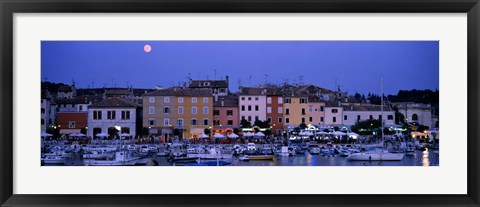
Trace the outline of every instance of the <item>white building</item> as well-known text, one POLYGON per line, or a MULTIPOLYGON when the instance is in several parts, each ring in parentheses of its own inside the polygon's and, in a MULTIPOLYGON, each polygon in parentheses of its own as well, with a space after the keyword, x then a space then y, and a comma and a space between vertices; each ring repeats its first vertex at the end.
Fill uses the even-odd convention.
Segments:
POLYGON ((390 107, 384 106, 384 112, 381 111, 381 106, 377 105, 363 104, 352 104, 343 107, 343 115, 342 119, 343 125, 352 126, 357 122, 372 119, 380 120, 379 119, 383 120, 384 126, 387 127, 395 125, 395 112, 390 107))
POLYGON ((409 123, 410 122, 416 122, 420 124, 421 125, 427 126, 431 128, 435 128, 434 127, 435 122, 432 119, 432 108, 430 104, 426 104, 409 102, 400 102, 396 103, 391 103, 398 108, 399 112, 403 114, 409 123))
POLYGON ((114 128, 117 126, 121 127, 120 133, 129 134, 135 137, 136 133, 136 110, 137 106, 133 103, 129 101, 123 99, 117 98, 112 98, 93 104, 88 107, 87 136, 95 137, 93 136, 100 133, 108 133, 108 128, 114 128))
POLYGON ((325 115, 324 124, 326 125, 330 125, 334 126, 343 125, 343 107, 337 102, 326 102, 325 105, 325 115))
POLYGON ((90 104, 90 102, 86 100, 82 99, 57 99, 56 101, 58 112, 86 112, 88 111, 88 107, 90 104))
POLYGON ((239 122, 243 119, 249 121, 253 126, 255 122, 257 120, 266 121, 267 117, 266 116, 267 109, 266 104, 266 89, 256 88, 248 88, 244 87, 246 88, 241 88, 241 93, 239 96, 239 122))

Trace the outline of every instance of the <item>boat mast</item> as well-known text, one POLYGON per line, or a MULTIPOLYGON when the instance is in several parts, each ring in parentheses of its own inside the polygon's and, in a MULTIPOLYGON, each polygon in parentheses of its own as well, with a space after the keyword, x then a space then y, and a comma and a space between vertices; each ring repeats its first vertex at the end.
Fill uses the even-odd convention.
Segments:
POLYGON ((381 78, 381 120, 380 118, 381 123, 381 127, 382 141, 382 147, 383 149, 385 145, 384 142, 384 134, 383 117, 384 108, 383 104, 384 106, 383 97, 383 78, 381 78))

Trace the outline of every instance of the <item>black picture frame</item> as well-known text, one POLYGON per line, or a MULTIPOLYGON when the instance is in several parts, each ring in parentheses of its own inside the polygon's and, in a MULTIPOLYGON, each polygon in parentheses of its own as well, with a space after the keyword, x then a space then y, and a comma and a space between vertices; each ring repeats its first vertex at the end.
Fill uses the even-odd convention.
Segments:
POLYGON ((87 1, 47 0, 0 0, 1 20, 1 48, 0 52, 1 74, 0 112, 1 118, 0 130, 1 134, 0 147, 0 200, 1 206, 134 206, 376 206, 381 205, 404 206, 480 206, 479 195, 479 129, 478 123, 479 111, 479 50, 480 46, 479 33, 480 6, 478 0, 411 0, 407 1, 393 0, 256 0, 146 0, 139 1, 131 0, 91 0, 87 1), (468 148, 468 187, 466 195, 304 195, 25 195, 13 194, 13 121, 13 111, 14 105, 13 98, 13 13, 85 13, 139 12, 144 13, 164 12, 169 13, 212 12, 255 13, 259 12, 272 13, 314 13, 318 12, 341 13, 460 13, 468 13, 468 148))

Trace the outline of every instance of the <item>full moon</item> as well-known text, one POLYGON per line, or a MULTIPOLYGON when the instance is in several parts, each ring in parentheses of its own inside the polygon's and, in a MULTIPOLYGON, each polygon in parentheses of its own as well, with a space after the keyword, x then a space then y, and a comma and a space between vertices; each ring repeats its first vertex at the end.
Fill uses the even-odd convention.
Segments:
POLYGON ((148 44, 144 46, 144 51, 147 53, 151 52, 151 48, 152 49, 150 45, 148 45, 148 44))

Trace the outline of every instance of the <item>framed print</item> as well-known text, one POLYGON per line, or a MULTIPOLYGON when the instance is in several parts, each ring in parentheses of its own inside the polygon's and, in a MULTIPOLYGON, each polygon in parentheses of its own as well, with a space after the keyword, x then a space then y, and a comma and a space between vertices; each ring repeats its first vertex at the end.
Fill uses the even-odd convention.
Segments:
POLYGON ((284 205, 293 206, 420 205, 479 206, 478 175, 478 52, 479 1, 353 1, 349 0, 333 2, 319 0, 300 2, 275 0, 257 1, 105 1, 73 2, 42 1, 2 1, 1 62, 2 66, 1 97, 1 206, 93 205, 97 206, 136 205, 163 206, 208 206, 212 205, 261 206, 284 205))

